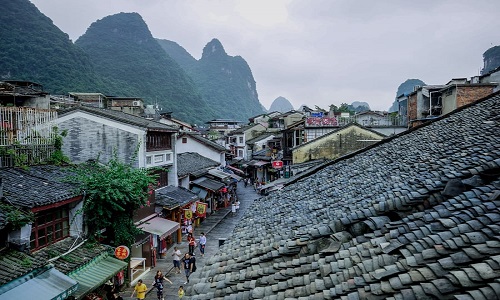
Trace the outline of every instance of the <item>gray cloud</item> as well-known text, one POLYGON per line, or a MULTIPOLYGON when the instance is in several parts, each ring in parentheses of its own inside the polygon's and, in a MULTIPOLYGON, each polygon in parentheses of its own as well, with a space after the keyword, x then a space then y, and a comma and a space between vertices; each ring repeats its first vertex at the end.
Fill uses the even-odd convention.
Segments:
POLYGON ((373 109, 386 110, 394 99, 397 87, 408 78, 418 78, 430 84, 443 84, 455 77, 470 77, 476 75, 482 66, 482 55, 489 47, 500 44, 498 36, 500 1, 454 1, 450 0, 438 1, 328 1, 313 0, 235 1, 225 0, 213 1, 113 0, 104 1, 96 0, 31 0, 37 7, 74 40, 84 33, 91 23, 108 15, 123 12, 139 12, 155 37, 172 40, 178 43, 198 59, 205 44, 213 38, 219 38, 229 55, 240 55, 248 62, 255 78, 261 103, 267 108, 277 96, 285 96, 297 109, 300 104, 317 105, 325 108, 330 104, 356 101, 368 101, 373 109))

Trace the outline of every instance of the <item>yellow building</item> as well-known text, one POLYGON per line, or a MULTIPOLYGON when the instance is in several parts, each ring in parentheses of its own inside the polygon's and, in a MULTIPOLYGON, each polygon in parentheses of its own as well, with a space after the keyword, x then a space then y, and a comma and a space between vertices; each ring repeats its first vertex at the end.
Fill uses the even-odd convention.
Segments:
POLYGON ((292 149, 293 163, 295 164, 317 159, 335 159, 339 157, 363 148, 379 141, 385 137, 383 134, 356 124, 351 124, 340 128, 294 148, 292 149))

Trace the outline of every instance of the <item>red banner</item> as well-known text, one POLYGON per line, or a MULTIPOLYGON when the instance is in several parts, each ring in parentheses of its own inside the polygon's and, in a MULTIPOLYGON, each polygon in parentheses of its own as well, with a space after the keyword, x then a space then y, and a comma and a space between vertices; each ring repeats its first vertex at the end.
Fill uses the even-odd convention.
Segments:
POLYGON ((208 205, 207 203, 197 202, 196 203, 196 212, 199 217, 206 217, 206 212, 208 205))

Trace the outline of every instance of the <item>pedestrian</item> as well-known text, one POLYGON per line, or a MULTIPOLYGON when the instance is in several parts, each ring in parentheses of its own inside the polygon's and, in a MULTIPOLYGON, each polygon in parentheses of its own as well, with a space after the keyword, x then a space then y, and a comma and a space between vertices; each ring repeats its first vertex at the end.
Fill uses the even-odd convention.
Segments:
POLYGON ((180 286, 178 290, 178 295, 180 300, 183 296, 184 296, 185 292, 183 288, 183 286, 180 286))
POLYGON ((207 242, 206 237, 204 233, 205 232, 202 232, 199 239, 199 245, 202 258, 204 256, 206 243, 207 242))
POLYGON ((191 256, 191 253, 186 253, 182 261, 183 261, 184 270, 186 278, 186 282, 183 284, 188 284, 189 282, 189 278, 190 274, 196 270, 195 264, 195 260, 194 256, 191 256))
POLYGON ((248 178, 245 178, 244 181, 244 187, 246 188, 248 184, 248 178))
POLYGON ((187 227, 187 233, 190 234, 191 233, 192 235, 193 229, 192 225, 190 222, 187 227))
POLYGON ((164 280, 170 282, 168 283, 172 284, 172 280, 171 282, 167 277, 164 276, 160 270, 158 270, 154 278, 153 287, 156 287, 157 291, 157 296, 158 300, 164 300, 163 297, 163 289, 164 287, 163 282, 164 280))
POLYGON ((174 250, 172 254, 173 258, 173 263, 176 274, 180 274, 180 261, 182 253, 181 252, 177 247, 174 247, 174 250))
POLYGON ((236 211, 236 205, 233 201, 231 208, 231 211, 232 215, 235 215, 236 211))
POLYGON ((133 298, 134 294, 137 293, 137 297, 136 298, 137 300, 141 300, 145 299, 147 288, 146 284, 143 283, 142 279, 139 279, 132 293, 131 298, 133 298))
POLYGON ((196 243, 195 239, 192 234, 193 233, 189 233, 187 237, 188 245, 189 250, 187 251, 190 253, 194 253, 194 249, 196 245, 196 243))
POLYGON ((240 201, 238 200, 236 200, 236 212, 240 211, 239 210, 240 205, 240 201))

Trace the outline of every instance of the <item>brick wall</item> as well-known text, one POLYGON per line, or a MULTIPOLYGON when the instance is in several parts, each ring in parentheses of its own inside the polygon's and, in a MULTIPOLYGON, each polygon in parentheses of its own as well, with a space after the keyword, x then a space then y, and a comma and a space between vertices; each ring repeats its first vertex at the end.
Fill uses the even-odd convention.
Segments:
POLYGON ((493 86, 459 86, 457 90, 457 97, 456 102, 457 100, 456 107, 458 108, 465 105, 473 102, 486 96, 490 95, 493 91, 493 86))
POLYGON ((409 120, 413 120, 417 119, 417 94, 415 93, 408 96, 408 118, 409 120))

